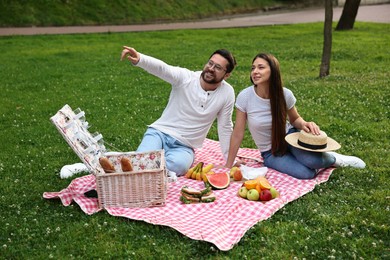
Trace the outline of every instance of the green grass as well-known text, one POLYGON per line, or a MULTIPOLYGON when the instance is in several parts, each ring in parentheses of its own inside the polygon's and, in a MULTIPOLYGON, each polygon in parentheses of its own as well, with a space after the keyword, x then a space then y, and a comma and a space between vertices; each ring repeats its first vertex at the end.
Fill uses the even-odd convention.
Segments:
MULTIPOLYGON (((390 39, 390 28, 388 24, 356 23, 354 31, 334 32, 330 77, 318 79, 322 48, 322 23, 230 29, 71 35, 17 36, 0 38, 0 127, 1 131, 0 168, 0 259, 44 259, 101 258, 124 259, 207 258, 230 259, 244 258, 287 259, 378 259, 389 258, 389 213, 390 117, 389 78, 390 54, 388 50, 390 39), (58 191, 68 186, 71 179, 61 180, 58 175, 61 166, 80 161, 48 119, 65 104, 85 110, 92 130, 102 133, 107 143, 118 150, 128 151, 136 148, 148 124, 158 118, 166 104, 170 89, 168 84, 119 60, 121 48, 125 44, 170 63, 196 70, 201 69, 212 51, 218 48, 228 48, 235 54, 239 65, 229 81, 235 88, 236 94, 249 85, 249 70, 253 56, 259 51, 272 52, 280 61, 285 85, 295 93, 300 114, 307 120, 314 120, 331 136, 343 144, 340 152, 365 158, 367 169, 359 170, 346 168, 335 170, 329 181, 317 187, 314 191, 287 205, 266 221, 262 221, 249 230, 238 244, 229 252, 222 252, 210 243, 192 240, 169 228, 111 216, 104 211, 90 216, 83 213, 76 203, 64 208, 59 200, 44 200, 41 195, 46 191, 58 191)), ((245 147, 255 147, 248 133, 243 143, 245 147)), ((212 127, 209 137, 216 140, 216 128, 212 127)))
POLYGON ((258 11, 265 7, 270 7, 283 4, 285 5, 299 2, 303 5, 311 5, 319 0, 228 0, 221 1, 209 0, 186 1, 182 0, 159 1, 153 0, 122 0, 118 1, 104 0, 85 1, 69 0, 65 1, 45 0, 16 0, 10 1, 2 0, 0 3, 0 27, 15 26, 65 26, 84 25, 127 24, 148 23, 165 22, 181 20, 188 20, 252 12, 258 11))

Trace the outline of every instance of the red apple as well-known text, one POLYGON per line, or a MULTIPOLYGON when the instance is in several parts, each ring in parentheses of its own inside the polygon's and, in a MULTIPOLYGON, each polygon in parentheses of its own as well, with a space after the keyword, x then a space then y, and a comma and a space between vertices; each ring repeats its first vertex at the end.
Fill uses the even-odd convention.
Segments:
POLYGON ((230 176, 233 177, 234 180, 237 181, 241 181, 243 177, 241 170, 239 167, 232 167, 230 171, 230 176))
POLYGON ((260 200, 263 201, 268 201, 272 199, 272 195, 270 191, 271 190, 266 189, 264 190, 262 190, 260 194, 260 200))

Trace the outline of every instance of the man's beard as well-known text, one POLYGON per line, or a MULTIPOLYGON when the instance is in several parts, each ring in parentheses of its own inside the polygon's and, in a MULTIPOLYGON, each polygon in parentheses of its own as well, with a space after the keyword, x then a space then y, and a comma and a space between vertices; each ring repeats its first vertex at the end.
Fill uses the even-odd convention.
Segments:
POLYGON ((222 77, 219 79, 217 78, 215 73, 211 72, 208 70, 203 70, 201 74, 202 79, 207 83, 210 84, 216 84, 220 83, 223 79, 223 77, 222 77), (205 75, 208 72, 213 75, 213 78, 211 79, 207 79, 205 75))

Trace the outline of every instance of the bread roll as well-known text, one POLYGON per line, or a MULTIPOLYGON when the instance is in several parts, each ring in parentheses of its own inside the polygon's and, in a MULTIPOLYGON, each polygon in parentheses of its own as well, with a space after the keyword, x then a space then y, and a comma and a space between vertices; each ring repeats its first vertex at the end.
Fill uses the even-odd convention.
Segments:
POLYGON ((106 173, 111 173, 115 172, 115 170, 114 166, 111 161, 107 158, 105 157, 101 157, 100 159, 99 157, 99 162, 103 169, 106 173))
POLYGON ((122 156, 120 163, 121 161, 121 167, 123 172, 133 171, 133 167, 129 158, 123 157, 122 156))

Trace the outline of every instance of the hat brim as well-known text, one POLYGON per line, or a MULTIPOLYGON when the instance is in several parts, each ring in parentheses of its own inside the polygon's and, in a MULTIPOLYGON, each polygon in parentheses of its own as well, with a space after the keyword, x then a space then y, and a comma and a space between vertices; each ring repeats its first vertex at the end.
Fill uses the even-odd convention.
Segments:
POLYGON ((312 149, 304 147, 298 144, 299 132, 294 132, 296 133, 292 133, 285 136, 285 140, 292 146, 303 150, 315 152, 324 152, 337 150, 341 148, 341 146, 338 142, 333 139, 329 137, 327 137, 327 147, 322 149, 312 149))

